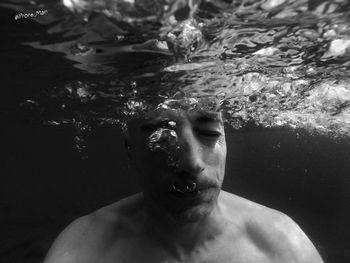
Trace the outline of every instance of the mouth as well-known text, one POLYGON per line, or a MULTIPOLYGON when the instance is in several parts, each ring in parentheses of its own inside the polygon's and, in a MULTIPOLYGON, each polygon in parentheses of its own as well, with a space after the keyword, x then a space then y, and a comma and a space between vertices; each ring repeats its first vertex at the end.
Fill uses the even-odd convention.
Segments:
POLYGON ((208 188, 204 188, 196 187, 198 186, 194 183, 189 183, 191 184, 181 186, 181 187, 175 183, 172 183, 169 188, 169 191, 172 196, 183 199, 193 199, 198 198, 204 194, 207 189, 208 188))
POLYGON ((200 189, 198 189, 196 183, 193 182, 193 183, 186 185, 184 186, 186 187, 181 188, 174 183, 171 184, 172 191, 179 193, 200 193, 200 189))

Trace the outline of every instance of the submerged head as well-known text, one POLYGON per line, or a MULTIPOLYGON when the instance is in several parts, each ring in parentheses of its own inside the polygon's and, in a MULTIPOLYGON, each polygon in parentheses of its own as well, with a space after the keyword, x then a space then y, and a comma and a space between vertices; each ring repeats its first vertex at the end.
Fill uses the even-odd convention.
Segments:
POLYGON ((222 115, 218 112, 195 109, 191 110, 177 109, 159 109, 147 115, 143 120, 135 119, 129 122, 129 135, 128 142, 130 146, 130 156, 138 172, 138 178, 143 190, 146 202, 152 209, 177 221, 184 222, 194 222, 206 217, 215 208, 225 173, 226 147, 222 115))

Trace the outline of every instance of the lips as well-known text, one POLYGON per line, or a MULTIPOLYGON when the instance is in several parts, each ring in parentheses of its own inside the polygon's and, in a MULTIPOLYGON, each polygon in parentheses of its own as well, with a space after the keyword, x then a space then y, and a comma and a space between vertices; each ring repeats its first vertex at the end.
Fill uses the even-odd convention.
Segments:
POLYGON ((182 183, 178 181, 173 181, 171 185, 172 190, 179 193, 194 192, 198 191, 200 189, 197 186, 196 182, 192 181, 188 182, 182 182, 182 183))
POLYGON ((170 191, 177 194, 181 195, 186 194, 196 195, 201 193, 201 189, 200 189, 195 186, 187 186, 187 187, 182 189, 177 187, 174 183, 173 185, 172 183, 170 191))
POLYGON ((168 193, 170 193, 170 195, 178 199, 197 199, 202 196, 203 192, 199 190, 194 192, 185 192, 183 193, 172 190, 168 193))
POLYGON ((172 196, 181 199, 197 199, 201 198, 209 191, 211 187, 207 187, 201 186, 203 187, 190 188, 192 187, 186 188, 180 188, 177 186, 173 184, 172 183, 169 187, 169 192, 171 195, 172 196))

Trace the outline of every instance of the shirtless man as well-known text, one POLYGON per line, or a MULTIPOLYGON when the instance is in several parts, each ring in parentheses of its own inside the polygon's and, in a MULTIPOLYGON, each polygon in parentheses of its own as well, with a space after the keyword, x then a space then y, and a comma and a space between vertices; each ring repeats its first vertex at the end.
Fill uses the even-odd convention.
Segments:
POLYGON ((164 110, 144 120, 130 123, 128 145, 130 158, 138 172, 138 179, 144 192, 129 197, 76 220, 63 231, 54 243, 46 258, 44 263, 131 263, 135 262, 156 263, 164 262, 209 263, 316 263, 323 262, 316 249, 308 238, 292 219, 282 213, 221 190, 225 172, 226 146, 223 122, 221 113, 199 110, 186 111, 179 110, 164 110))

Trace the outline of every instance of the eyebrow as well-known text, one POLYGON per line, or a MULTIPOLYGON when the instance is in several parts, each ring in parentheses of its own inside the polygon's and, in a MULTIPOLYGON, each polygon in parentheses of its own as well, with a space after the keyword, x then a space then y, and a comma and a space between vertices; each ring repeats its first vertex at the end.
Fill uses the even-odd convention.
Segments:
POLYGON ((143 131, 147 131, 147 130, 155 128, 160 126, 164 126, 169 124, 170 119, 157 119, 155 120, 150 120, 145 122, 140 125, 140 130, 143 131))
POLYGON ((220 114, 213 112, 202 111, 193 119, 197 122, 200 123, 213 122, 222 123, 223 121, 220 114))
MULTIPOLYGON (((201 110, 201 111, 196 112, 196 113, 192 118, 193 121, 200 124, 209 123, 215 123, 222 124, 223 122, 222 118, 220 113, 201 110)), ((169 121, 172 121, 173 119, 169 117, 163 116, 159 116, 153 119, 151 118, 144 121, 139 127, 140 131, 144 132, 161 126, 165 126, 169 125, 169 121)))

